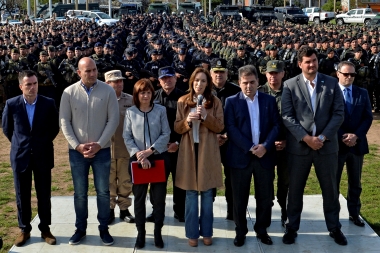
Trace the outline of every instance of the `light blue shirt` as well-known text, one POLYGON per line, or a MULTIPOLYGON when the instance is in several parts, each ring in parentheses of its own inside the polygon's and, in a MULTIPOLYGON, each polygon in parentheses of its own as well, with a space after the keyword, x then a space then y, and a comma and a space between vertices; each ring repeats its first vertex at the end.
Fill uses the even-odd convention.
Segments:
POLYGON ((340 84, 339 85, 339 86, 342 92, 344 98, 344 89, 349 89, 350 91, 350 100, 352 101, 348 101, 352 104, 353 103, 352 98, 353 100, 352 95, 352 83, 350 86, 346 87, 340 84))
POLYGON ((91 92, 94 88, 97 83, 96 81, 90 88, 86 88, 88 87, 86 86, 81 82, 83 81, 80 81, 81 86, 83 87, 87 94, 89 96, 91 92))
POLYGON ((26 100, 24 96, 23 97, 25 104, 26 109, 29 122, 31 129, 32 127, 33 121, 35 109, 36 101, 37 103, 37 99, 38 95, 32 104, 29 104, 26 100))

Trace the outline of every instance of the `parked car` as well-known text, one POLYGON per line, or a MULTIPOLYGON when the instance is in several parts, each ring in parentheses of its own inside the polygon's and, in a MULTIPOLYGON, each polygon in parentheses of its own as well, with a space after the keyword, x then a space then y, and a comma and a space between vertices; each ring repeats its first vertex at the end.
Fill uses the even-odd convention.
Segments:
POLYGON ((368 25, 371 26, 376 27, 380 27, 380 13, 378 14, 373 18, 371 19, 368 25))
POLYGON ((346 13, 337 15, 336 18, 336 23, 339 25, 347 24, 352 23, 359 23, 367 25, 370 23, 371 19, 375 17, 377 15, 369 8, 361 8, 357 9, 353 9, 346 13))
POLYGON ((297 24, 308 24, 309 19, 300 8, 296 7, 277 7, 273 10, 275 10, 275 14, 276 16, 279 21, 285 21, 297 24))
POLYGON ((11 19, 9 20, 0 22, 3 24, 8 24, 13 26, 15 25, 19 25, 23 24, 20 20, 16 19, 11 19))
POLYGON ((45 20, 42 18, 32 18, 31 20, 38 24, 39 23, 41 23, 45 20))
POLYGON ((275 14, 274 7, 272 6, 256 5, 252 5, 250 14, 248 15, 248 19, 252 20, 254 22, 261 22, 265 25, 266 25, 273 21, 271 20, 276 20, 277 18, 275 14))
POLYGON ((304 8, 303 11, 309 18, 309 21, 313 22, 317 24, 321 23, 322 22, 328 22, 334 19, 335 17, 335 13, 333 12, 327 12, 320 9, 322 8, 316 7, 311 7, 307 8, 304 8))
POLYGON ((240 12, 239 6, 235 5, 228 5, 220 4, 222 5, 218 5, 214 10, 214 13, 219 13, 221 14, 223 19, 227 19, 228 17, 232 17, 237 21, 241 21, 242 17, 242 15, 240 12))

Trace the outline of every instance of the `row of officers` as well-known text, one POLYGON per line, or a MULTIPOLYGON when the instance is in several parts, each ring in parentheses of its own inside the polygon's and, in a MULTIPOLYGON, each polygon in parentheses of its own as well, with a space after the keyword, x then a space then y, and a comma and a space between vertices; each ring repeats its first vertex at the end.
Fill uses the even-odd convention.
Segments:
MULTIPOLYGON (((132 96, 123 92, 123 76, 120 70, 107 71, 104 75, 106 83, 115 90, 118 101, 120 120, 111 141, 112 161, 109 184, 109 210, 98 204, 99 235, 106 246, 114 243, 107 226, 115 219, 114 207, 120 205, 120 218, 128 222, 135 222, 138 233, 135 246, 142 249, 145 245, 146 237, 145 221, 154 222, 154 245, 159 248, 164 248, 161 232, 164 222, 166 183, 151 183, 149 191, 153 212, 146 217, 146 199, 148 184, 131 184, 130 162, 138 161, 143 169, 149 169, 157 159, 165 160, 166 178, 171 172, 173 180, 173 203, 174 217, 184 223, 189 246, 197 247, 199 237, 203 237, 203 243, 210 246, 213 242, 213 201, 217 188, 222 187, 222 163, 224 168, 227 209, 226 219, 235 221, 236 236, 233 243, 238 247, 244 245, 248 231, 246 215, 252 175, 254 179, 256 206, 256 220, 254 229, 263 244, 274 244, 267 230, 271 223, 271 213, 275 194, 281 209, 281 223, 286 228, 282 243, 293 244, 296 238, 303 206, 303 192, 312 165, 314 165, 322 192, 326 225, 329 234, 338 245, 347 245, 347 239, 341 231, 339 195, 340 178, 345 164, 349 175, 347 206, 350 220, 357 226, 365 226, 360 216, 361 171, 365 154, 369 152, 366 136, 373 119, 368 91, 353 84, 356 77, 355 65, 348 61, 341 61, 337 67, 337 79, 318 72, 318 51, 308 46, 300 48, 297 60, 301 73, 285 81, 285 65, 283 61, 269 60, 265 67, 265 84, 260 86, 259 73, 253 65, 245 65, 238 69, 238 85, 228 81, 228 62, 220 58, 211 59, 209 68, 198 67, 190 74, 187 94, 177 87, 178 79, 176 69, 168 65, 158 69, 157 76, 160 88, 155 90, 153 82, 145 77, 134 83, 132 96), (132 205, 129 195, 134 192, 134 218, 128 209, 132 205), (275 166, 278 178, 276 195, 274 191, 275 166), (202 198, 198 204, 198 194, 202 198)), ((64 89, 60 106, 60 124, 70 147, 70 162, 73 172, 76 212, 76 233, 69 239, 69 244, 79 244, 86 235, 86 207, 80 206, 87 191, 77 163, 82 155, 89 165, 96 169, 96 156, 104 157, 108 149, 99 145, 108 141, 103 138, 98 142, 79 144, 76 135, 81 136, 81 132, 75 129, 82 124, 93 129, 88 133, 103 136, 110 131, 113 124, 110 117, 102 132, 99 122, 107 117, 110 100, 101 99, 102 106, 80 100, 80 92, 86 93, 90 100, 94 96, 109 96, 103 82, 96 80, 98 73, 94 59, 83 57, 78 64, 80 81, 64 89), (97 108, 97 113, 89 113, 89 118, 78 117, 76 107, 80 105, 97 108), (97 124, 86 124, 86 119, 97 124)), ((28 238, 26 228, 16 240, 16 246, 22 246, 28 238)), ((104 184, 96 184, 99 201, 104 201, 104 184)), ((42 229, 47 243, 56 244, 56 238, 42 229)), ((49 226, 48 212, 40 216, 41 222, 49 226)), ((3 118, 3 129, 8 127, 7 106, 3 118)), ((94 173, 95 181, 103 176, 103 171, 94 173)), ((21 229, 29 226, 21 223, 21 229)))
MULTIPOLYGON (((174 66, 178 80, 177 87, 185 92, 188 88, 188 80, 195 68, 200 66, 210 69, 210 61, 217 58, 222 58, 227 61, 228 71, 228 80, 236 82, 238 78, 238 69, 243 66, 253 64, 259 71, 260 85, 264 84, 267 62, 271 60, 279 60, 285 63, 285 80, 300 74, 301 70, 297 65, 297 53, 301 45, 299 40, 289 41, 279 45, 272 41, 251 42, 239 44, 235 47, 211 42, 197 43, 190 47, 184 43, 170 43, 164 46, 161 39, 150 38, 147 46, 142 49, 139 40, 135 38, 125 50, 122 57, 115 55, 114 50, 107 44, 96 42, 91 50, 71 47, 61 48, 57 53, 55 48, 51 46, 40 52, 38 62, 33 65, 35 61, 30 60, 31 53, 25 55, 25 45, 11 50, 9 59, 2 53, 1 57, 2 61, 1 74, 6 98, 10 98, 20 94, 17 84, 17 73, 22 70, 29 69, 35 70, 39 76, 40 94, 55 98, 58 104, 63 90, 70 84, 80 79, 76 72, 78 63, 82 57, 89 56, 95 61, 99 71, 98 79, 104 81, 104 72, 115 69, 121 70, 124 78, 124 92, 132 95, 134 83, 141 78, 150 78, 156 90, 159 88, 158 69, 164 66, 174 66)), ((327 40, 323 40, 317 45, 309 42, 309 47, 316 47, 318 54, 319 72, 336 78, 337 65, 342 61, 351 61, 355 66, 355 70, 358 75, 355 80, 355 85, 367 89, 371 100, 371 106, 377 113, 380 109, 380 89, 378 83, 380 79, 380 61, 379 46, 375 44, 370 44, 364 41, 359 45, 357 39, 345 39, 342 47, 338 44, 331 43, 327 40)))

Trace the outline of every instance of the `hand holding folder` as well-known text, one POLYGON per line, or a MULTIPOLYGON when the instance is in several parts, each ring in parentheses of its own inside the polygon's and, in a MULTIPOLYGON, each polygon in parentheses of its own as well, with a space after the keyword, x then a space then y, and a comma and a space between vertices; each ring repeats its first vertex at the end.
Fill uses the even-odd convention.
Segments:
POLYGON ((151 162, 151 168, 147 169, 142 169, 140 163, 136 161, 132 162, 131 161, 132 182, 134 184, 144 184, 153 183, 164 182, 166 181, 166 177, 164 160, 156 160, 153 162, 151 162))

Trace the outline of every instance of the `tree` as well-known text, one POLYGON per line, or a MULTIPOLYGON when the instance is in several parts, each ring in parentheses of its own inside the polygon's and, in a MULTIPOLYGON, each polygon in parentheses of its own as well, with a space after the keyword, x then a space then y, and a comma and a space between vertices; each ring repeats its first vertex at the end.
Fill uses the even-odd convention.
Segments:
MULTIPOLYGON (((335 13, 334 7, 334 0, 329 0, 322 6, 322 10, 327 11, 334 11, 335 13)), ((341 9, 341 2, 339 1, 336 2, 336 6, 335 8, 340 9, 341 9)))

